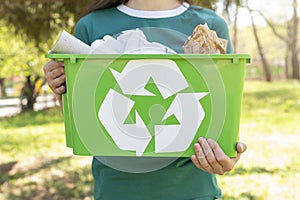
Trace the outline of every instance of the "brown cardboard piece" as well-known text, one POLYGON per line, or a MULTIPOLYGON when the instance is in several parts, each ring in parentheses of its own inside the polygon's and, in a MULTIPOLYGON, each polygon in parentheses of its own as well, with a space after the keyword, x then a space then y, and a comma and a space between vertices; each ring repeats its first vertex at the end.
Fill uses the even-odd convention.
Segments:
POLYGON ((218 37, 215 31, 209 29, 207 25, 203 25, 199 25, 194 29, 193 33, 186 41, 183 47, 185 53, 196 54, 225 54, 228 41, 224 39, 218 38, 218 37))

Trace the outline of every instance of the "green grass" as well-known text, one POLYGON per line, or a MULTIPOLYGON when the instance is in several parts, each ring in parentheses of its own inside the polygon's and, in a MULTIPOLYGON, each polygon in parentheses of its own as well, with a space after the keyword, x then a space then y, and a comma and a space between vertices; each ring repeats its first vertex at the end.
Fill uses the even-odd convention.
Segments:
MULTIPOLYGON (((300 161, 299 157, 300 153, 299 143, 300 139, 300 83, 295 81, 291 82, 284 81, 269 83, 248 80, 245 84, 240 133, 240 140, 247 144, 248 149, 234 169, 230 172, 217 178, 222 189, 225 200, 271 200, 300 199, 298 192, 300 188, 300 161)), ((40 112, 26 113, 12 118, 0 119, 0 199, 6 200, 57 199, 92 199, 93 182, 90 167, 92 158, 73 156, 71 151, 65 147, 65 141, 63 119, 58 107, 40 112)))
POLYGON ((58 108, 37 112, 28 112, 15 117, 4 119, 0 119, 0 152, 1 157, 0 162, 0 199, 14 200, 51 199, 92 199, 92 192, 93 188, 91 170, 90 171, 91 158, 73 156, 71 150, 65 147, 65 140, 63 118, 58 108))
POLYGON ((219 176, 219 186, 223 189, 224 199, 233 200, 247 199, 256 200, 267 200, 300 199, 299 191, 300 187, 299 179, 300 177, 300 161, 299 157, 300 153, 299 143, 300 139, 300 83, 295 81, 288 82, 284 81, 269 83, 254 81, 246 81, 243 102, 240 135, 240 140, 247 144, 248 148, 237 165, 234 170, 224 176, 219 176))

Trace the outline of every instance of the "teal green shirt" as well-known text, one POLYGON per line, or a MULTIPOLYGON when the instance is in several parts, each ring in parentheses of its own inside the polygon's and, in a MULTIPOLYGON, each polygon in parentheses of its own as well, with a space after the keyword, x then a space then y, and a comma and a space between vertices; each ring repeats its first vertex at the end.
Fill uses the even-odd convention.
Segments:
MULTIPOLYGON (((184 4, 180 8, 169 11, 139 11, 133 10, 123 5, 117 7, 95 11, 80 19, 75 28, 75 36, 89 45, 97 39, 100 39, 106 35, 118 36, 122 31, 139 28, 144 32, 148 40, 161 43, 173 49, 178 53, 183 53, 182 47, 189 34, 190 36, 197 25, 207 23, 210 29, 214 29, 219 37, 229 40, 227 50, 227 54, 232 52, 228 30, 226 22, 212 11, 204 8, 184 4)), ((93 159, 92 169, 94 180, 94 198, 107 200, 121 199, 128 200, 191 200, 207 200, 221 198, 221 191, 217 185, 216 176, 205 172, 195 167, 190 158, 180 158, 173 162, 168 166, 161 169, 145 173, 131 173, 119 171, 102 163, 97 158, 93 159)))
MULTIPOLYGON (((145 33, 148 41, 153 41, 162 43, 173 49, 178 53, 183 53, 182 46, 189 35, 191 35, 194 29, 198 25, 207 23, 209 28, 216 31, 218 37, 229 40, 227 48, 227 53, 231 53, 232 51, 227 24, 224 20, 211 10, 193 6, 189 6, 187 10, 179 15, 168 17, 166 13, 162 18, 154 18, 154 16, 150 16, 140 17, 129 15, 115 8, 101 10, 95 11, 80 19, 75 28, 75 36, 82 40, 84 42, 90 45, 94 41, 101 38, 106 35, 116 36, 123 31, 139 28, 145 33)), ((154 15, 155 11, 149 11, 148 15, 154 15)))

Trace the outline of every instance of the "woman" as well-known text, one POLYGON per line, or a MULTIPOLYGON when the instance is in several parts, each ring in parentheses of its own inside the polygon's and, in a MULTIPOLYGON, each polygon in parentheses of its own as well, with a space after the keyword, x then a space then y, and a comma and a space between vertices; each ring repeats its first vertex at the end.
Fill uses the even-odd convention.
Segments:
MULTIPOLYGON (((228 158, 214 140, 202 138, 199 138, 199 142, 194 144, 195 154, 189 158, 180 158, 164 168, 146 173, 132 173, 122 172, 105 165, 97 159, 94 158, 92 166, 93 174, 95 182, 94 189, 94 199, 127 199, 131 200, 136 199, 179 199, 216 199, 221 198, 221 191, 217 185, 215 174, 222 174, 231 170, 239 159, 241 153, 246 150, 246 146, 239 142, 236 147, 238 153, 236 158, 228 158)), ((75 36, 89 45, 95 40, 101 38, 105 35, 115 35, 119 34, 123 31, 139 28, 144 31, 146 36, 151 40, 163 43, 180 53, 182 52, 182 46, 188 35, 192 33, 194 28, 199 24, 207 23, 210 28, 216 31, 218 36, 228 40, 229 44, 227 48, 227 54, 232 52, 227 25, 222 18, 216 15, 213 11, 195 6, 192 6, 190 1, 168 0, 133 0, 123 1, 99 0, 92 3, 86 15, 77 22, 75 30, 75 36)), ((59 98, 65 91, 65 79, 63 63, 57 62, 52 60, 44 66, 44 71, 49 85, 59 98)))

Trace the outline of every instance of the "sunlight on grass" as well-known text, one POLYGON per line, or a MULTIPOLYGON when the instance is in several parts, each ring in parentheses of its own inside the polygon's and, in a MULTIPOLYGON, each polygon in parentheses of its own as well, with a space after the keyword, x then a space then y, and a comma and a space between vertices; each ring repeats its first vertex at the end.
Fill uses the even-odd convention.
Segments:
POLYGON ((39 199, 92 199, 92 178, 90 166, 91 162, 91 157, 81 157, 73 156, 71 149, 66 148, 64 131, 63 118, 58 107, 40 112, 25 113, 15 117, 4 119, 0 119, 0 150, 1 154, 0 167, 0 199, 26 200, 39 199))
POLYGON ((63 117, 58 113, 58 109, 51 109, 43 112, 29 113, 25 113, 19 116, 14 117, 10 119, 4 119, 0 120, 0 127, 1 135, 0 133, 1 155, 1 159, 0 163, 9 162, 18 159, 22 159, 22 157, 44 155, 42 154, 47 154, 51 151, 56 151, 61 152, 67 149, 62 145, 65 139, 63 121, 62 123, 63 117))
POLYGON ((300 138, 300 86, 299 82, 289 82, 283 81, 281 82, 267 83, 255 81, 247 81, 245 84, 240 133, 240 140, 247 144, 248 148, 247 152, 244 154, 234 170, 224 176, 219 176, 219 185, 223 189, 224 199, 234 199, 238 200, 243 199, 263 200, 274 199, 300 199, 298 192, 300 188, 299 181, 295 178, 300 176, 300 162, 299 158, 300 152, 299 144, 300 138))
MULTIPOLYGON (((224 200, 271 200, 300 199, 298 192, 300 188, 300 150, 299 146, 300 136, 300 83, 283 81, 268 83, 256 81, 246 81, 242 110, 240 133, 240 140, 247 144, 248 149, 234 169, 229 173, 223 176, 218 176, 219 184, 223 191, 224 200)), ((0 199, 28 200, 35 199, 92 199, 93 183, 90 166, 91 162, 91 157, 83 157, 73 156, 71 150, 65 147, 65 140, 63 119, 59 109, 55 108, 39 112, 27 113, 14 117, 0 120, 0 150, 1 154, 0 165, 0 199)))

